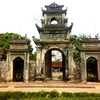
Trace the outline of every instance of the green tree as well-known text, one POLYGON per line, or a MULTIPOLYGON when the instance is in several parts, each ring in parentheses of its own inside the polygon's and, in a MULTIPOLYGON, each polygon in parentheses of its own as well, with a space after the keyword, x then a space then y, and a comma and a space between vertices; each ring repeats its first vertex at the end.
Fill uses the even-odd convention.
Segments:
MULTIPOLYGON (((31 55, 35 55, 31 52, 33 51, 30 39, 26 38, 28 37, 22 36, 20 34, 16 33, 11 33, 5 32, 7 33, 0 33, 0 43, 4 49, 9 49, 10 45, 8 41, 8 40, 15 39, 26 39, 28 42, 28 47, 30 55, 30 59, 36 59, 31 55)), ((3 55, 3 59, 6 58, 6 52, 4 52, 3 55)))
POLYGON ((91 38, 91 35, 85 36, 87 35, 81 34, 83 35, 80 34, 78 35, 70 35, 70 40, 72 41, 73 45, 73 59, 75 60, 79 60, 80 59, 80 55, 79 48, 83 47, 82 46, 81 42, 79 41, 81 41, 85 38, 91 38))
POLYGON ((10 45, 9 46, 8 40, 21 38, 25 38, 23 37, 22 36, 18 34, 10 33, 6 32, 8 33, 0 33, 0 44, 1 44, 3 48, 7 48, 8 49, 10 45))
POLYGON ((70 38, 71 42, 72 40, 73 46, 73 59, 75 60, 79 60, 80 59, 80 55, 79 48, 81 48, 82 44, 81 44, 80 40, 83 40, 84 36, 85 38, 84 34, 82 35, 78 35, 80 36, 75 35, 71 35, 70 38))
POLYGON ((36 60, 36 52, 32 53, 31 51, 30 56, 30 60, 36 60))

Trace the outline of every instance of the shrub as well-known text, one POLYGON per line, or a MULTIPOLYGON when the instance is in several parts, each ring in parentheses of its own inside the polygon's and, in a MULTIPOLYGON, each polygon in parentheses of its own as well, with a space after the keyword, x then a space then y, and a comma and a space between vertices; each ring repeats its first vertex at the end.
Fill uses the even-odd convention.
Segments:
POLYGON ((74 97, 74 94, 72 93, 66 92, 62 92, 61 95, 61 97, 70 98, 70 97, 74 97))
POLYGON ((60 96, 59 95, 60 93, 58 91, 54 90, 52 90, 49 94, 50 99, 51 98, 55 98, 60 96))
POLYGON ((27 92, 23 95, 25 95, 24 98, 30 98, 28 99, 36 97, 37 92, 27 92))
POLYGON ((0 100, 52 100, 50 99, 55 100, 100 100, 100 93, 87 93, 85 92, 81 93, 83 92, 77 93, 62 92, 61 94, 55 90, 54 90, 50 92, 43 91, 35 92, 19 92, 21 91, 13 92, 10 91, 6 92, 0 92, 0 100))
POLYGON ((71 98, 75 97, 76 98, 89 97, 100 97, 100 93, 92 93, 82 92, 78 93, 80 92, 72 93, 66 92, 62 92, 61 95, 61 97, 67 98, 71 98))
POLYGON ((96 78, 95 77, 93 74, 88 74, 87 76, 87 80, 90 81, 94 82, 96 78))
POLYGON ((48 96, 49 94, 49 92, 43 91, 43 90, 36 93, 36 97, 43 97, 44 98, 48 96))
POLYGON ((64 76, 60 75, 59 74, 58 79, 62 79, 61 80, 64 78, 62 77, 64 76))

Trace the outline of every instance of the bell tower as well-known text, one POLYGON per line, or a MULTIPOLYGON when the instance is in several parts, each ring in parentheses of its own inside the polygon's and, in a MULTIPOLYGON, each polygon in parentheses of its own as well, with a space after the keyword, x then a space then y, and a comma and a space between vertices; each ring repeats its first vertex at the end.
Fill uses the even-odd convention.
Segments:
MULTIPOLYGON (((65 17, 67 10, 68 9, 62 10, 63 6, 64 5, 57 5, 55 2, 50 5, 45 6, 45 8, 48 10, 42 10, 45 21, 44 24, 46 25, 57 24, 55 25, 59 24, 57 25, 63 25, 64 27, 65 24, 64 19, 65 21, 65 17), (54 21, 55 21, 55 22, 54 23, 54 21)), ((67 24, 67 21, 66 22, 67 24)))
POLYGON ((37 38, 33 37, 33 41, 35 42, 36 46, 36 51, 37 55, 36 62, 36 74, 38 75, 42 74, 46 79, 51 79, 52 75, 52 60, 51 62, 52 52, 54 50, 58 50, 62 55, 62 62, 63 76, 63 80, 66 80, 68 75, 67 74, 66 72, 69 71, 68 73, 71 74, 72 74, 71 62, 72 60, 72 44, 70 40, 70 33, 73 26, 73 24, 72 22, 70 26, 67 25, 68 21, 67 17, 66 19, 67 9, 63 10, 64 5, 59 5, 54 2, 49 5, 45 5, 46 10, 42 9, 42 14, 43 18, 41 20, 42 27, 39 27, 36 23, 36 27, 40 35, 40 39, 35 39, 37 38))
POLYGON ((68 23, 68 19, 66 18, 67 10, 68 9, 62 10, 63 6, 64 7, 63 5, 59 5, 54 2, 54 3, 45 6, 46 10, 43 10, 42 8, 43 19, 41 19, 42 28, 41 28, 36 25, 37 28, 40 34, 40 38, 41 40, 48 39, 46 40, 51 39, 56 40, 61 39, 59 40, 69 39, 69 34, 71 31, 73 24, 73 22, 70 26, 69 28, 67 24, 68 23), (59 33, 59 37, 58 35, 59 33))

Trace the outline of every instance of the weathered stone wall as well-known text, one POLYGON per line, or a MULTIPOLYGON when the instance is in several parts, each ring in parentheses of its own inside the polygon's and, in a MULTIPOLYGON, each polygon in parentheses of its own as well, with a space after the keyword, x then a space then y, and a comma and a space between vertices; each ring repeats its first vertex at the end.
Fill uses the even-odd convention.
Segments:
POLYGON ((74 72, 75 76, 75 80, 81 81, 81 70, 80 61, 74 61, 76 68, 75 66, 74 72))
POLYGON ((29 81, 34 81, 35 71, 36 71, 35 68, 35 61, 33 60, 31 60, 29 64, 29 81))
POLYGON ((68 35, 61 33, 63 34, 57 34, 51 33, 53 34, 49 33, 51 34, 45 34, 45 36, 42 32, 40 35, 40 36, 42 40, 49 40, 47 39, 51 40, 49 39, 54 40, 63 40, 67 38, 66 36, 68 35))
MULTIPOLYGON (((6 78, 6 74, 7 76, 6 72, 7 66, 7 62, 5 61, 0 61, 0 82, 6 82, 7 81, 6 78)), ((34 80, 35 72, 35 61, 33 60, 31 60, 29 64, 29 81, 33 81, 34 80)))
POLYGON ((6 72, 7 62, 5 61, 0 61, 0 82, 2 82, 6 81, 6 72))

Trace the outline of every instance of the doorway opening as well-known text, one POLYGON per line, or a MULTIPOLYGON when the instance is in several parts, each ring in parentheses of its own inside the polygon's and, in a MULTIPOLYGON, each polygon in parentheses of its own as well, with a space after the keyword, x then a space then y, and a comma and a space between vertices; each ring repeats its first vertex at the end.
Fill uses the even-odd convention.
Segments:
POLYGON ((61 50, 57 49, 51 49, 47 51, 45 57, 45 75, 46 79, 51 80, 59 81, 60 80, 65 80, 65 56, 63 52, 61 50))
POLYGON ((23 81, 23 77, 24 65, 24 60, 22 58, 18 57, 14 59, 13 62, 13 81, 16 82, 22 82, 23 81))
POLYGON ((98 68, 97 63, 98 63, 97 59, 94 58, 94 57, 90 57, 86 60, 87 74, 87 81, 93 82, 97 82, 98 80, 98 68))

